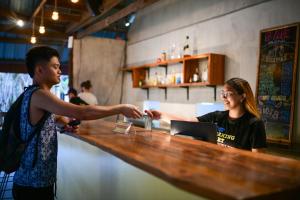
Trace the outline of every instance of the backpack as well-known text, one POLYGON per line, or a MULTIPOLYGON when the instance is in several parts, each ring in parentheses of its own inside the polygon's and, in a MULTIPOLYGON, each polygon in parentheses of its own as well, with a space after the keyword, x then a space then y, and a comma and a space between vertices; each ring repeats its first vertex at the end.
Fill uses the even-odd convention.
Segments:
MULTIPOLYGON (((25 93, 29 88, 35 87, 33 92, 40 88, 36 86, 31 86, 25 89, 25 90, 17 99, 12 105, 8 111, 5 116, 3 125, 2 129, 2 133, 0 133, 0 172, 3 171, 8 174, 14 172, 19 168, 21 159, 24 152, 27 146, 36 134, 39 137, 42 128, 46 120, 50 116, 50 112, 46 112, 42 118, 38 122, 35 128, 26 141, 22 141, 20 133, 20 118, 22 101, 25 93)), ((36 155, 34 156, 33 167, 37 159, 37 148, 38 142, 36 145, 36 155)))

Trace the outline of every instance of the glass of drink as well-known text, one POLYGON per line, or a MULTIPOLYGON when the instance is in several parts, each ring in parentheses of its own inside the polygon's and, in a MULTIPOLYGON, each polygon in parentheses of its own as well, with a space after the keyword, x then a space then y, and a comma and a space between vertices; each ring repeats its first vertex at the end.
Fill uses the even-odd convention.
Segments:
POLYGON ((150 130, 151 132, 152 128, 152 120, 150 116, 146 115, 144 115, 144 120, 145 124, 144 128, 147 130, 150 130))

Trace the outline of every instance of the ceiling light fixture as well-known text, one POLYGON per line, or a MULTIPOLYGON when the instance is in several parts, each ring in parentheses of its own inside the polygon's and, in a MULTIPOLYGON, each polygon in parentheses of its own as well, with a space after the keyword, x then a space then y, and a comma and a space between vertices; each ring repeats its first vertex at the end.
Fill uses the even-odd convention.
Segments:
POLYGON ((71 0, 72 3, 76 3, 80 0, 71 0))
POLYGON ((126 27, 128 27, 132 24, 133 24, 134 21, 136 16, 134 15, 136 14, 133 14, 128 17, 126 17, 125 24, 126 27))
POLYGON ((44 18, 44 7, 42 7, 41 14, 41 21, 39 29, 39 33, 44 34, 45 33, 44 18))
POLYGON ((55 0, 55 5, 54 10, 52 14, 52 19, 56 21, 59 19, 59 14, 57 10, 57 0, 55 0))
POLYGON ((16 23, 19 27, 23 27, 24 25, 24 21, 20 19, 19 20, 18 19, 16 23))
POLYGON ((33 44, 37 43, 36 42, 36 38, 34 33, 35 31, 34 32, 35 26, 35 19, 33 19, 32 28, 32 34, 30 42, 33 44))

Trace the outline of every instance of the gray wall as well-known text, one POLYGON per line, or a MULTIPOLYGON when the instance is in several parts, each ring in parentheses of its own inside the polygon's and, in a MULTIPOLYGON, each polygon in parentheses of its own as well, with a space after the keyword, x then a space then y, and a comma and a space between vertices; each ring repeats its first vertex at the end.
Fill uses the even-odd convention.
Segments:
POLYGON ((121 40, 106 39, 102 38, 86 37, 80 40, 74 40, 73 57, 73 72, 74 82, 73 84, 76 89, 80 89, 80 83, 87 80, 91 80, 93 87, 93 92, 96 96, 100 105, 107 105, 118 104, 120 100, 121 92, 121 82, 122 74, 120 70, 119 70, 124 64, 125 46, 125 42, 121 40))
MULTIPOLYGON (((271 1, 255 0, 184 0, 162 0, 143 10, 137 13, 136 20, 132 26, 128 36, 129 40, 127 46, 127 65, 146 62, 153 62, 159 57, 161 50, 169 50, 172 44, 182 47, 186 35, 190 36, 192 50, 195 54, 211 52, 218 53, 226 55, 225 72, 225 80, 234 77, 240 77, 248 80, 254 92, 256 87, 256 79, 259 50, 259 34, 260 30, 276 26, 288 24, 300 21, 300 1, 296 0, 275 0, 271 1)), ((195 103, 204 102, 214 102, 212 88, 190 88, 190 99, 187 101, 185 89, 176 88, 172 89, 168 89, 168 97, 165 101, 163 89, 150 89, 150 100, 157 100, 162 102, 161 110, 175 113, 187 116, 191 116, 195 115, 194 109, 195 103)), ((142 106, 143 101, 147 99, 146 91, 132 88, 131 74, 127 73, 125 79, 123 101, 136 104, 142 106)), ((300 142, 300 128, 295 124, 294 141, 300 142)), ((295 117, 295 121, 299 120, 300 107, 296 104, 295 117)), ((299 102, 299 81, 297 85, 298 94, 296 102, 299 102)), ((222 101, 217 97, 218 102, 222 101)), ((218 92, 221 88, 222 87, 218 87, 218 92)))

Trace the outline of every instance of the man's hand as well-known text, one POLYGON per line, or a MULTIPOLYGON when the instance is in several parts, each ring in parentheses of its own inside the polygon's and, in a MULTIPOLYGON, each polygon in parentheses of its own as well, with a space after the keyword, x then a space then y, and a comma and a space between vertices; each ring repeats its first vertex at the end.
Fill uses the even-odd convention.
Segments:
POLYGON ((135 106, 130 104, 122 104, 121 107, 121 113, 125 116, 129 118, 140 118, 142 117, 142 113, 137 109, 139 108, 135 106))
POLYGON ((146 113, 153 119, 157 120, 161 119, 161 117, 162 113, 156 110, 145 110, 145 114, 146 113))
POLYGON ((65 125, 64 130, 63 128, 64 132, 67 132, 78 133, 78 130, 79 126, 77 125, 75 126, 65 125))

